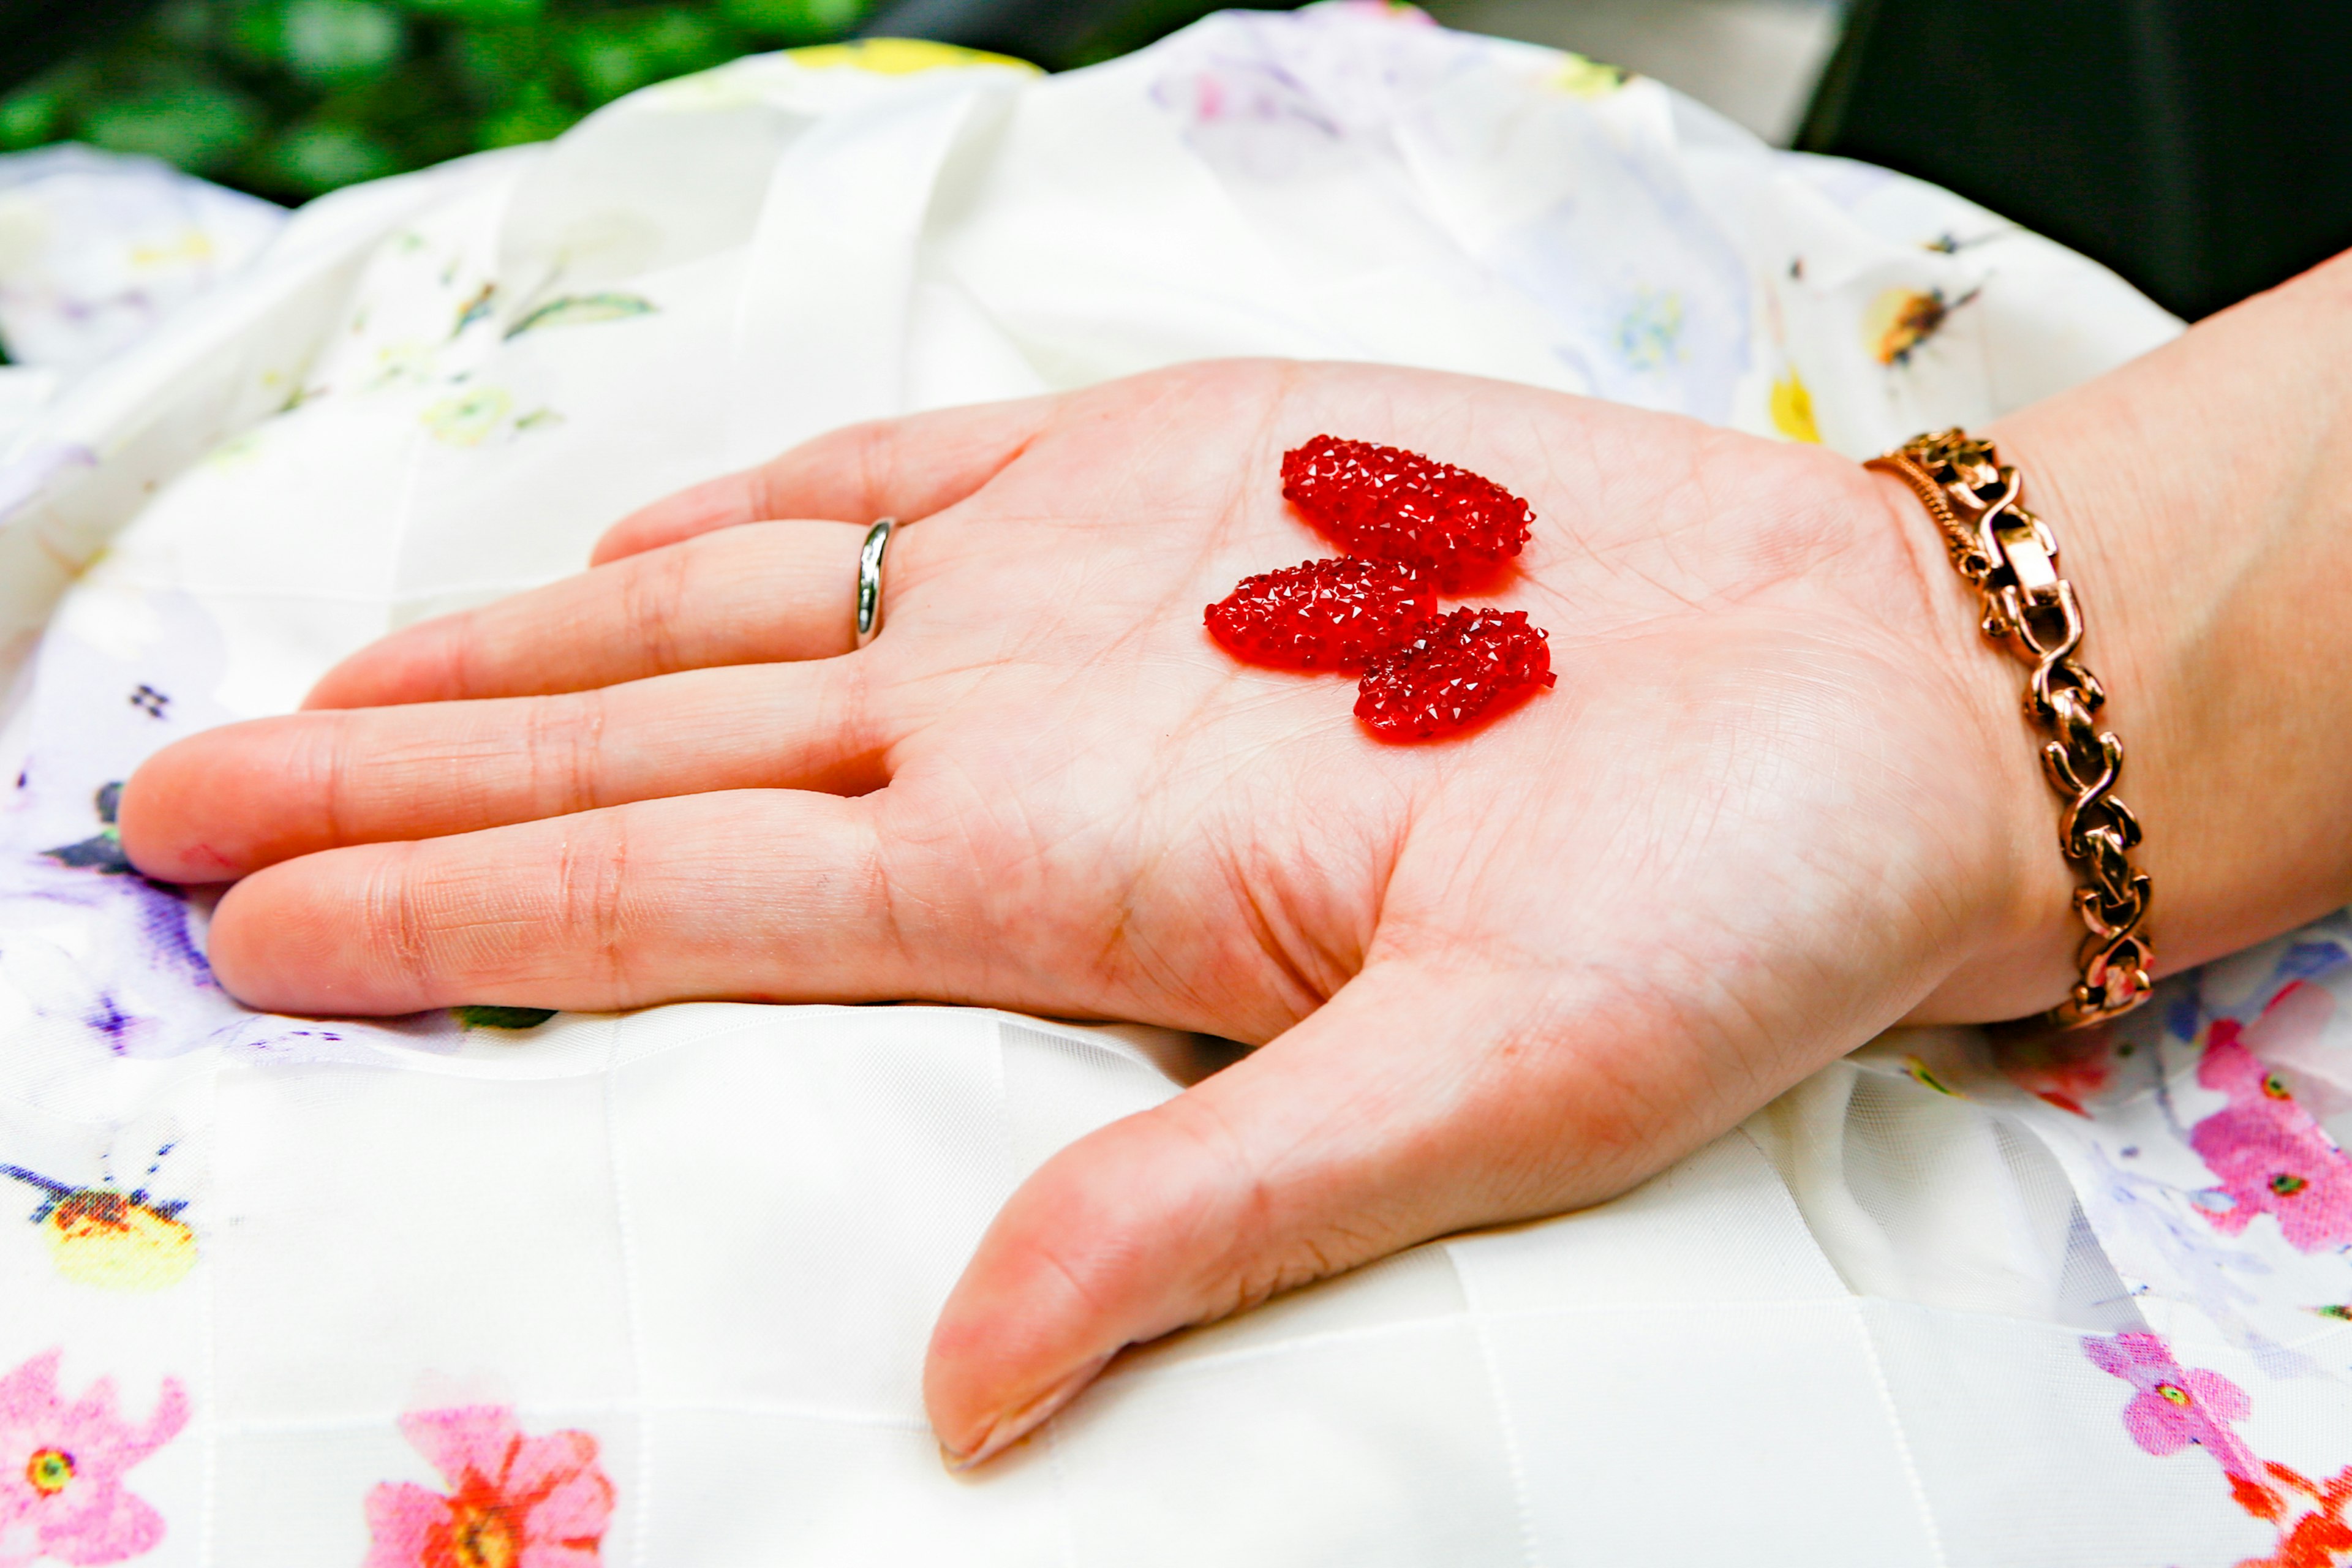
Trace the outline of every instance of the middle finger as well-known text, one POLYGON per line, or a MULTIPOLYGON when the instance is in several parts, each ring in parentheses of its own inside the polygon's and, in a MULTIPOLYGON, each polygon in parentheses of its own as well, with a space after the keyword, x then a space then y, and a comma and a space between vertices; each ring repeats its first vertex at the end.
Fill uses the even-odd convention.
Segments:
POLYGON ((800 521, 743 524, 635 555, 478 609, 425 621, 381 639, 331 669, 305 700, 306 709, 334 709, 578 691, 691 668, 825 658, 850 650, 861 524, 800 521))

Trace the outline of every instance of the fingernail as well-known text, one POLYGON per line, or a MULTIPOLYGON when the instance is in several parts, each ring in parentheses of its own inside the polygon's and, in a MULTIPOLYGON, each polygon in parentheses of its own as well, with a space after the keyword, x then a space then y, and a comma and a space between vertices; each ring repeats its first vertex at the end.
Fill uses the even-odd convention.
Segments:
POLYGON ((1105 1355, 1089 1362, 1026 1403, 997 1417, 968 1453, 961 1453, 941 1441, 940 1447, 942 1461, 950 1473, 962 1473, 980 1466, 1033 1432, 1066 1405, 1095 1378, 1112 1357, 1105 1355))

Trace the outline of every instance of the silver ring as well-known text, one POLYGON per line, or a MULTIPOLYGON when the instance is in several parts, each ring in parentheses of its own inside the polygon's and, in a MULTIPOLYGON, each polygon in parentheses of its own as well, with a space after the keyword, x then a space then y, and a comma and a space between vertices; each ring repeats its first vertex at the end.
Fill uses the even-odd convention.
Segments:
POLYGON ((855 647, 861 649, 872 642, 882 627, 883 559, 897 521, 892 518, 882 518, 872 524, 866 536, 859 555, 856 596, 855 647))

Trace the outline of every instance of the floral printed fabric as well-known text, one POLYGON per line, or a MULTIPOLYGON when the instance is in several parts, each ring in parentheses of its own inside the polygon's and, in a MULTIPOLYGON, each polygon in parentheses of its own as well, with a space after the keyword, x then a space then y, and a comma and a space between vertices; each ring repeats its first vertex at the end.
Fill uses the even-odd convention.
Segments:
MULTIPOLYGON (((2218 1229, 2231 1236, 2242 1234, 2262 1214, 2274 1216, 2281 1238, 2300 1252, 2340 1251, 2352 1242, 2352 1163, 2294 1093, 2286 1073, 2269 1069, 2246 1047, 2238 1021, 2223 1017, 2211 1024, 2197 1071, 2199 1086, 2228 1096, 2228 1103, 2194 1124, 2188 1142, 2217 1181, 2205 1203, 2218 1229)), ((2275 998, 2256 1026, 2279 1015, 2277 1033, 2294 1026, 2287 1020, 2310 1012, 2304 1003, 2324 1001, 2326 993, 2302 990, 2300 981, 2275 998)))
POLYGON ((2213 1458, 2226 1476, 2233 1500, 2250 1515, 2279 1529, 2274 1552, 2248 1560, 2243 1568, 2326 1568, 2352 1551, 2352 1529, 2342 1513, 2352 1494, 2352 1464, 2318 1484, 2284 1464, 2259 1459, 2238 1436, 2233 1425, 2251 1415, 2252 1404, 2244 1390, 2221 1374, 2201 1369, 2183 1370, 2158 1336, 2130 1332, 2111 1339, 2088 1339, 2084 1348, 2095 1365, 2131 1383, 2137 1392, 2125 1412, 2125 1426, 2144 1451, 2162 1458, 2194 1445, 2213 1458))
POLYGON ((0 157, 0 337, 14 362, 73 373, 89 368, 139 338, 215 282, 236 273, 276 235, 285 215, 268 203, 190 178, 155 161, 65 146, 0 157))
POLYGON ((2203 1370, 2183 1371, 2160 1339, 2148 1333, 2127 1333, 2110 1339, 2085 1340, 2085 1352, 2096 1366, 2132 1384, 2137 1393, 2123 1413, 2125 1427, 2144 1451, 2164 1457, 2194 1444, 2211 1455, 2233 1481, 2258 1482, 2260 1465, 2230 1425, 2249 1415, 2252 1405, 2243 1389, 2218 1373, 2203 1370))
POLYGON ((66 385, 0 447, 0 1562, 540 1568, 626 1563, 1797 1563, 1975 1568, 2342 1563, 2352 1557, 2352 1189, 2338 1137, 2352 1109, 2352 921, 2342 916, 2184 978, 2111 1033, 2005 1058, 1965 1030, 1893 1036, 1831 1068, 1642 1189, 1589 1213, 1443 1242, 1126 1358, 1053 1432, 977 1479, 944 1474, 920 1416, 919 1357, 936 1308, 1003 1196, 1050 1152, 1202 1069, 1190 1041, 958 1009, 687 1005, 599 1018, 481 1006, 390 1021, 269 1017, 236 1006, 205 963, 208 897, 139 879, 113 836, 114 787, 156 746, 214 723, 289 709, 328 664, 385 629, 575 571, 600 529, 630 506, 851 418, 1048 390, 1212 353, 1365 358, 1511 377, 1864 454, 1924 427, 1983 420, 2158 344, 2179 327, 2100 269, 1949 195, 1879 170, 1772 152, 1657 85, 1552 52, 1451 35, 1402 10, 1336 6, 1216 18, 1124 61, 1060 77, 911 45, 755 58, 623 100, 561 141, 342 193, 296 214, 262 256, 66 385))
MULTIPOLYGON (((152 160, 104 154, 79 146, 0 156, 0 342, 11 363, 0 365, 0 450, 75 376, 151 331, 178 309, 248 264, 282 225, 285 215, 269 204, 192 179, 152 160)), ((23 498, 0 479, 0 514, 23 498)), ((18 470, 15 489, 39 482, 40 470, 18 470)))
POLYGON ((465 1407, 413 1413, 400 1423, 406 1436, 439 1470, 451 1489, 446 1495, 409 1483, 378 1485, 368 1496, 367 1512, 373 1544, 365 1568, 593 1568, 613 1508, 614 1487, 595 1463, 598 1445, 584 1432, 565 1431, 541 1437, 524 1436, 511 1410, 493 1407, 465 1407))
POLYGON ((112 1384, 101 1379, 73 1402, 62 1398, 58 1387, 58 1352, 53 1351, 26 1362, 0 1378, 0 1568, 18 1568, 45 1557, 74 1564, 113 1563, 147 1552, 164 1536, 164 1522, 152 1507, 125 1489, 124 1473, 180 1433, 189 1417, 186 1396, 179 1383, 166 1381, 153 1411, 142 1424, 128 1421, 118 1413, 112 1384))

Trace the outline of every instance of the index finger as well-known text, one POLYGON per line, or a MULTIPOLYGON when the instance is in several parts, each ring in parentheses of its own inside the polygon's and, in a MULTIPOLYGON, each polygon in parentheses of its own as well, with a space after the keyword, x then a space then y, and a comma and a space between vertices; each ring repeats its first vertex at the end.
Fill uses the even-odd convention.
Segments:
POLYGON ((1060 399, 1051 396, 954 408, 851 426, 816 437, 764 464, 693 486, 633 513, 608 530, 591 554, 593 566, 722 528, 757 521, 803 519, 867 523, 885 516, 911 521, 942 510, 973 494, 1015 459, 1047 423, 1060 399))

